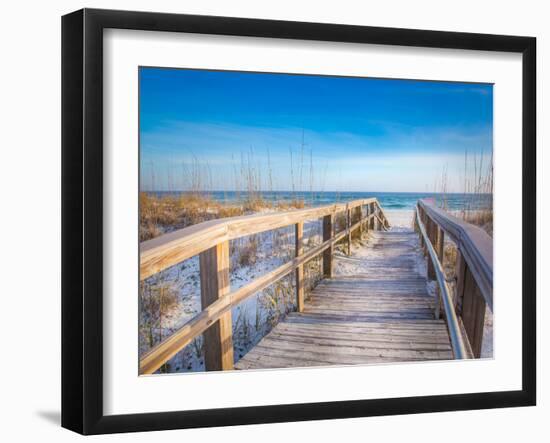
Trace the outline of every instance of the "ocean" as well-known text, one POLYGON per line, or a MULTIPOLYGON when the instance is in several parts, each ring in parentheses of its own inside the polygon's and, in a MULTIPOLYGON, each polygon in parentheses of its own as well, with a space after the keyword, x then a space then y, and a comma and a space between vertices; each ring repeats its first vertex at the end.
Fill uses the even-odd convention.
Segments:
MULTIPOLYGON (((449 210, 460 210, 465 208, 474 209, 484 209, 492 206, 492 195, 488 194, 438 193, 380 192, 321 192, 263 191, 259 193, 264 200, 274 202, 289 202, 296 199, 304 200, 308 206, 320 206, 364 198, 377 198, 383 209, 392 210, 413 210, 417 201, 421 199, 431 199, 439 204, 445 200, 445 207, 449 210)), ((221 202, 230 203, 246 200, 247 192, 223 191, 213 191, 204 193, 221 202)), ((156 191, 150 193, 158 196, 179 195, 187 191, 156 191)))

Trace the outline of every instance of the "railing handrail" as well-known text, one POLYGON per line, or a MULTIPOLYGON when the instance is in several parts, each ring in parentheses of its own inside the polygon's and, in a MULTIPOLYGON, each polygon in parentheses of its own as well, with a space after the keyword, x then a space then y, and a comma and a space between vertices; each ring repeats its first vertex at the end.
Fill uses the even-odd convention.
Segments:
POLYGON ((231 217, 207 221, 175 231, 140 243, 140 281, 187 259, 197 255, 221 242, 232 240, 249 235, 289 226, 301 222, 311 219, 318 218, 368 204, 375 203, 380 211, 381 208, 376 198, 354 200, 346 203, 339 203, 313 208, 283 211, 275 213, 259 214, 231 217))
POLYGON ((417 223, 427 249, 431 261, 432 261, 438 285, 440 289, 443 302, 450 339, 453 352, 456 359, 462 359, 467 358, 466 349, 456 314, 450 291, 448 287, 443 269, 436 252, 427 234, 417 206, 415 210, 417 223))
POLYGON ((486 302, 492 311, 493 308, 493 243, 491 237, 481 228, 472 224, 465 222, 428 202, 420 199, 418 203, 430 218, 447 234, 453 239, 464 258, 486 302))

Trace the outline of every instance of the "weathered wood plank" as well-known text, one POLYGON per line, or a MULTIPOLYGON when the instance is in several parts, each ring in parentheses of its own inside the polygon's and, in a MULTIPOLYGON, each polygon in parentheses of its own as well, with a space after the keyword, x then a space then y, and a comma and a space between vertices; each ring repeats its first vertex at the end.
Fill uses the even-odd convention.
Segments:
MULTIPOLYGON (((201 304, 203 310, 230 293, 229 262, 229 242, 224 242, 200 253, 200 274, 201 304)), ((228 370, 233 368, 233 350, 231 310, 221 315, 219 319, 204 331, 205 367, 207 371, 228 370)))
MULTIPOLYGON (((239 369, 254 370, 286 368, 300 368, 329 366, 340 366, 357 365, 357 363, 349 363, 341 362, 338 364, 322 361, 304 360, 291 354, 285 357, 262 356, 261 360, 257 361, 247 361, 242 363, 239 369)), ((401 359, 383 358, 370 358, 368 364, 388 364, 402 361, 401 359)), ((425 359, 410 359, 409 362, 422 361, 425 359)))
POLYGON ((292 319, 291 317, 286 321, 281 323, 281 329, 286 329, 286 325, 292 325, 288 328, 297 331, 320 331, 324 329, 333 332, 342 332, 361 335, 366 334, 384 334, 388 331, 393 335, 399 336, 402 334, 406 336, 411 335, 417 336, 422 335, 431 336, 441 334, 446 338, 446 326, 438 327, 433 327, 433 321, 417 320, 406 322, 402 322, 392 325, 395 321, 366 322, 352 321, 330 318, 330 323, 322 321, 326 316, 317 316, 306 314, 308 317, 307 321, 292 319))
MULTIPOLYGON (((434 232, 435 225, 430 218, 427 218, 426 229, 427 234, 428 238, 432 245, 433 246, 435 245, 433 232, 434 232)), ((433 280, 437 279, 436 278, 435 270, 434 266, 433 261, 428 258, 427 263, 427 271, 428 279, 433 280)))
MULTIPOLYGON (((297 267, 295 272, 296 276, 296 294, 297 308, 298 312, 302 312, 304 308, 304 272, 303 263, 297 267)), ((298 222, 295 226, 295 256, 298 257, 303 254, 303 222, 298 222)))
POLYGON ((468 267, 465 271, 464 284, 464 290, 462 310, 462 316, 463 322, 473 353, 476 358, 480 358, 481 352, 486 305, 485 301, 477 284, 468 267))
POLYGON ((363 213, 362 206, 357 206, 354 211, 355 212, 354 219, 354 223, 355 223, 359 222, 359 226, 357 230, 356 238, 361 239, 363 235, 363 223, 362 221, 363 217, 363 213))
POLYGON ((461 317, 463 300, 465 279, 466 263, 459 249, 457 251, 456 266, 456 275, 455 298, 455 307, 457 314, 461 317))
POLYGON ((418 320, 416 319, 408 321, 364 322, 360 320, 354 321, 347 318, 343 319, 337 316, 319 315, 308 313, 297 315, 292 313, 287 316, 282 324, 297 324, 305 327, 312 326, 326 328, 336 328, 341 327, 351 331, 358 329, 368 329, 369 331, 375 329, 399 329, 408 331, 415 330, 423 332, 428 332, 432 330, 439 331, 445 330, 446 326, 443 320, 436 321, 432 320, 418 320))
POLYGON ((395 347, 389 344, 385 346, 380 346, 376 343, 369 346, 351 346, 332 340, 325 340, 323 344, 318 340, 292 340, 289 336, 277 337, 271 334, 257 345, 259 349, 272 352, 289 350, 295 352, 299 352, 302 357, 309 355, 322 355, 324 359, 346 357, 361 357, 365 358, 374 357, 401 358, 405 361, 408 357, 414 359, 421 358, 432 359, 453 358, 450 347, 442 350, 434 349, 429 349, 417 343, 415 343, 407 348, 395 347))
MULTIPOLYGON (((371 203, 368 205, 369 209, 369 215, 372 216, 373 216, 375 212, 375 207, 374 203, 371 203)), ((369 225, 370 230, 374 230, 375 228, 375 219, 376 218, 372 217, 369 220, 369 225)))
POLYGON ((451 350, 450 346, 447 340, 439 340, 439 336, 435 335, 429 336, 413 336, 414 340, 410 339, 408 335, 396 336, 390 336, 379 334, 373 334, 366 337, 360 336, 344 332, 332 332, 329 334, 323 331, 301 331, 298 333, 295 331, 286 331, 282 328, 271 332, 270 338, 288 339, 296 342, 315 343, 326 345, 330 345, 334 344, 347 346, 384 348, 389 347, 397 349, 409 349, 426 348, 440 350, 451 350))
MULTIPOLYGON (((432 303, 428 300, 423 300, 400 301, 396 302, 388 301, 384 302, 379 300, 368 302, 363 301, 347 300, 346 303, 347 308, 359 309, 367 312, 371 310, 375 311, 384 311, 393 310, 398 311, 411 312, 411 310, 420 311, 430 310, 432 303)), ((320 309, 341 309, 342 299, 337 301, 329 300, 329 296, 322 299, 314 299, 308 306, 320 309)))
MULTIPOLYGON (((417 336, 408 337, 403 335, 397 340, 390 340, 380 335, 378 337, 374 336, 368 340, 353 338, 346 335, 331 337, 323 336, 320 334, 315 335, 303 334, 298 334, 287 332, 282 333, 278 330, 274 330, 269 339, 277 338, 303 344, 304 349, 310 345, 321 344, 325 346, 344 347, 353 347, 379 349, 429 350, 446 351, 452 351, 448 342, 441 340, 436 336, 417 336)), ((265 343, 270 342, 267 338, 265 343)))
POLYGON ((351 255, 352 234, 351 225, 352 227, 352 213, 350 208, 349 207, 346 211, 346 222, 347 236, 346 234, 347 240, 347 244, 346 242, 347 248, 347 256, 351 255))
MULTIPOLYGON (((324 351, 318 347, 305 348, 301 346, 286 342, 282 341, 275 346, 264 345, 261 341, 254 349, 256 355, 275 356, 299 356, 303 359, 318 361, 323 361, 332 364, 366 364, 371 362, 371 359, 386 358, 392 358, 396 361, 408 361, 429 360, 452 359, 452 353, 449 351, 415 351, 413 350, 405 351, 389 349, 384 350, 372 349, 366 349, 361 353, 342 347, 333 347, 329 350, 324 351)), ((244 359, 254 359, 254 355, 248 358, 244 359)), ((237 364, 237 369, 241 366, 237 364)))
MULTIPOLYGON (((324 251, 323 256, 323 274, 325 278, 332 278, 333 268, 333 262, 332 264, 333 256, 334 249, 332 245, 324 251)), ((334 226, 333 228, 334 216, 330 214, 323 217, 323 242, 330 241, 333 237, 334 226)))

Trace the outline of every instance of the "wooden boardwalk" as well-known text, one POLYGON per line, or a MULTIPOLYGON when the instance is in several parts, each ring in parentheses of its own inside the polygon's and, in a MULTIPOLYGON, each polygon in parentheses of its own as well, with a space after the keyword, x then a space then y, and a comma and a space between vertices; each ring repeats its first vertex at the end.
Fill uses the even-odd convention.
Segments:
POLYGON ((426 290, 426 279, 417 268, 419 254, 417 234, 411 229, 402 231, 376 231, 371 233, 368 245, 354 250, 353 256, 335 256, 336 265, 333 278, 324 280, 315 288, 301 313, 291 313, 282 321, 235 365, 235 369, 253 369, 360 364, 441 359, 452 359, 453 355, 445 320, 434 320, 434 300, 426 290), (348 270, 344 275, 342 269, 348 270))
POLYGON ((377 198, 366 198, 316 207, 211 220, 168 233, 140 244, 140 282, 193 256, 199 256, 201 303, 202 310, 172 334, 139 357, 139 374, 153 374, 201 334, 203 338, 204 362, 207 371, 357 364, 448 359, 481 358, 484 344, 492 357, 491 343, 484 339, 486 309, 493 310, 492 238, 480 228, 452 216, 429 201, 419 200, 415 206, 414 229, 392 229, 377 198), (296 280, 295 291, 297 312, 289 315, 239 361, 234 363, 232 309, 292 273, 296 280), (230 242, 236 239, 289 226, 294 226, 295 257, 233 291, 230 284, 230 242), (321 258, 323 279, 308 300, 304 300, 304 265, 316 257, 321 258), (446 238, 456 245, 457 253, 454 272, 455 285, 449 285, 443 265, 446 238), (317 245, 304 247, 304 222, 321 220, 322 240, 317 245), (355 248, 351 247, 353 237, 361 237, 365 230, 369 232, 368 244, 355 248), (427 280, 438 290, 438 303, 427 293, 427 280), (336 244, 343 244, 350 256, 337 253, 336 244))

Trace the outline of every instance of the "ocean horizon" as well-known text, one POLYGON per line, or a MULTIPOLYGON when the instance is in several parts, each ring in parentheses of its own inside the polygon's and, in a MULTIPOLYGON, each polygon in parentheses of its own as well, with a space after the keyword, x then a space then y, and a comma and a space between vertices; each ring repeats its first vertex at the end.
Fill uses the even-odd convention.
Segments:
MULTIPOLYGON (((260 191, 255 195, 260 195, 262 199, 271 202, 290 202, 297 199, 304 200, 308 206, 320 206, 366 198, 376 197, 384 209, 393 210, 413 210, 418 200, 423 199, 432 199, 437 203, 445 202, 448 210, 476 209, 484 209, 492 206, 492 194, 448 193, 422 192, 370 192, 336 191, 260 191)), ((236 204, 247 200, 248 193, 235 191, 211 191, 200 193, 209 196, 217 201, 229 204, 236 204)), ((177 196, 191 193, 191 191, 143 191, 149 194, 159 197, 168 196, 177 196)))

